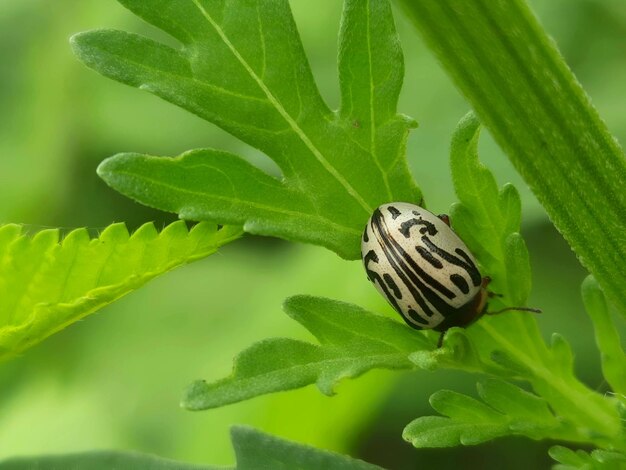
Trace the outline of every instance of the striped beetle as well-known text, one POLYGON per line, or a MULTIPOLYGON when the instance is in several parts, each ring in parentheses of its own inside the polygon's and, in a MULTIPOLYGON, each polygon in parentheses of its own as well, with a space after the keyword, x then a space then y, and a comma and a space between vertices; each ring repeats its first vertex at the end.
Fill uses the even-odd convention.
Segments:
POLYGON ((496 312, 487 312, 487 299, 495 295, 486 290, 491 278, 481 276, 475 259, 465 244, 451 228, 447 215, 437 216, 421 207, 403 201, 380 205, 369 219, 363 234, 361 248, 362 258, 368 278, 401 316, 408 325, 416 329, 433 329, 442 333, 439 342, 440 346, 445 332, 453 326, 466 327, 486 313, 493 314, 509 310, 540 311, 523 307, 509 307, 496 312))

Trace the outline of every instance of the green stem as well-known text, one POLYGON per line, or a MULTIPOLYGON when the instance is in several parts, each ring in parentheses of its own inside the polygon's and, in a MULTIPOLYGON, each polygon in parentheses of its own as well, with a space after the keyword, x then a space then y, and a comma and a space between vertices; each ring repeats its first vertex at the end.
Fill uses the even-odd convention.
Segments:
POLYGON ((494 344, 499 344, 501 348, 526 367, 532 376, 528 378, 536 391, 550 402, 553 407, 557 409, 560 415, 569 420, 578 428, 587 430, 587 442, 591 442, 600 447, 612 447, 624 450, 626 444, 619 439, 620 427, 619 417, 613 405, 596 392, 588 388, 573 377, 566 381, 559 374, 555 374, 547 365, 531 357, 524 351, 516 347, 504 336, 487 322, 476 323, 492 338, 494 344))

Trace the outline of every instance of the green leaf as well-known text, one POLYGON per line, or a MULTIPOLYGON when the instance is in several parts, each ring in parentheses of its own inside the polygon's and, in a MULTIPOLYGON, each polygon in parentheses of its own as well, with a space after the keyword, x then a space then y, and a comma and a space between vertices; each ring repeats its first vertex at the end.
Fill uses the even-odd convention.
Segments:
POLYGON ((465 330, 461 328, 452 328, 446 332, 444 346, 431 350, 424 350, 416 351, 410 354, 409 359, 420 368, 428 370, 434 370, 440 368, 450 368, 461 369, 473 372, 486 372, 493 366, 490 363, 483 361, 474 343, 469 339, 465 330))
POLYGON ((620 338, 615 325, 611 319, 603 292, 593 276, 587 276, 582 285, 582 295, 586 310, 590 317, 594 326, 596 342, 601 354, 602 370, 605 378, 613 390, 622 396, 626 395, 626 358, 620 342, 620 338))
POLYGON ((59 242, 59 230, 45 230, 32 237, 22 235, 22 226, 8 225, 0 227, 0 360, 15 355, 143 285, 149 280, 174 268, 212 254, 221 246, 241 236, 241 230, 234 227, 226 227, 218 231, 214 225, 202 222, 188 231, 184 221, 171 224, 159 234, 152 224, 145 224, 130 236, 124 224, 114 224, 105 229, 97 239, 91 239, 85 229, 74 230, 59 242))
POLYGON ((241 225, 249 232, 322 245, 349 259, 359 259, 359 240, 364 223, 379 204, 395 200, 421 203, 421 194, 409 174, 405 156, 406 138, 415 122, 395 112, 404 71, 402 56, 388 0, 346 0, 339 43, 339 73, 342 102, 336 113, 325 105, 313 80, 287 0, 248 0, 237 2, 194 0, 160 0, 148 3, 141 0, 119 0, 129 10, 173 36, 181 45, 176 49, 134 34, 109 30, 82 33, 71 38, 75 53, 86 65, 111 78, 155 94, 215 124, 274 159, 283 174, 281 180, 267 174, 235 155, 208 149, 189 152, 173 159, 134 154, 121 154, 104 161, 97 172, 111 187, 144 204, 177 213, 183 218, 241 225))
POLYGON ((576 452, 568 448, 561 446, 554 446, 549 449, 549 454, 552 458, 565 466, 560 468, 564 469, 569 469, 580 468, 586 465, 593 465, 592 459, 588 454, 581 450, 576 451, 576 452))
POLYGON ((491 379, 477 384, 478 392, 483 401, 498 411, 509 416, 509 425, 511 429, 530 434, 536 428, 542 430, 559 427, 559 423, 545 400, 505 381, 491 379))
POLYGON ((223 467, 191 464, 162 458, 157 456, 132 452, 108 451, 92 451, 73 454, 10 458, 0 462, 0 470, 58 470, 62 469, 81 470, 109 470, 113 469, 156 470, 227 470, 223 467))
POLYGON ((334 387, 341 379, 356 377, 374 368, 400 369, 413 367, 407 356, 412 352, 421 349, 433 348, 433 343, 422 333, 408 328, 399 322, 374 314, 354 305, 317 297, 297 296, 287 300, 284 306, 286 313, 307 328, 319 341, 319 345, 283 338, 268 339, 257 343, 240 353, 235 361, 232 375, 212 383, 201 381, 194 382, 186 391, 182 400, 182 406, 191 410, 199 410, 221 406, 247 399, 263 394, 293 389, 315 383, 322 393, 332 396, 334 387))
POLYGON ((511 435, 524 435, 533 439, 573 437, 571 430, 562 425, 553 414, 544 400, 509 383, 496 380, 491 380, 478 384, 479 394, 485 403, 455 392, 443 390, 431 395, 430 402, 433 408, 444 416, 428 416, 418 418, 405 427, 403 438, 417 447, 448 447, 460 445, 476 445, 500 437, 511 435))
POLYGON ((232 428, 231 435, 237 460, 237 470, 256 470, 260 469, 283 470, 289 470, 293 469, 306 470, 331 469, 335 470, 382 470, 379 466, 346 456, 281 439, 258 431, 248 427, 236 426, 232 428))
POLYGON ((452 226, 459 234, 479 260, 483 269, 483 274, 492 277, 492 289, 502 296, 505 305, 523 306, 530 291, 530 268, 527 251, 523 240, 518 233, 521 219, 521 203, 516 189, 510 184, 505 185, 500 192, 492 174, 478 159, 477 148, 481 123, 471 111, 459 123, 453 135, 450 153, 450 160, 453 182, 459 203, 453 206, 451 213, 452 226), (520 301, 520 305, 511 303, 513 299, 520 301), (511 261, 515 266, 508 266, 511 261))
POLYGON ((622 314, 626 314, 626 244, 623 237, 626 227, 626 158, 555 46, 524 0, 399 0, 430 47, 544 207, 551 219, 570 244, 582 263, 595 277, 622 314))
POLYGON ((626 455, 621 453, 602 450, 595 450, 590 453, 580 450, 574 451, 562 446, 554 446, 549 449, 549 455, 562 465, 557 465, 553 468, 561 470, 572 470, 576 469, 593 470, 621 470, 626 468, 626 455))
POLYGON ((505 423, 484 421, 478 423, 462 422, 448 418, 436 416, 419 417, 409 424, 403 431, 403 439, 410 443, 417 448, 430 448, 453 447, 460 445, 475 445, 507 434, 507 428, 505 423))
POLYGON ((293 469, 308 470, 328 469, 339 470, 383 470, 379 467, 354 458, 275 437, 246 426, 234 426, 231 430, 231 437, 237 461, 236 467, 220 467, 179 462, 150 455, 131 452, 99 451, 62 455, 13 458, 0 462, 0 470, 27 470, 31 469, 46 470, 68 469, 77 470, 141 469, 170 470, 215 470, 219 469, 254 470, 264 469, 279 470, 289 470, 293 469))
MULTIPOLYGON (((549 431, 556 438, 589 443, 603 447, 626 448, 626 442, 621 433, 621 415, 616 400, 589 389, 575 377, 572 353, 568 343, 559 335, 554 335, 551 349, 545 345, 533 315, 525 312, 507 312, 500 315, 487 315, 465 330, 453 329, 447 332, 442 347, 434 350, 420 350, 410 354, 409 359, 419 367, 432 370, 440 367, 487 373, 504 378, 530 381, 535 392, 552 408, 563 424, 556 433, 553 418, 546 422, 546 415, 530 418, 520 414, 520 408, 507 411, 507 433, 521 433, 537 439, 549 431)), ((479 123, 471 112, 459 124, 452 141, 451 155, 452 175, 460 202, 452 207, 451 224, 478 259, 482 273, 492 277, 493 291, 501 295, 489 301, 487 312, 495 310, 492 304, 511 307, 523 304, 530 289, 530 271, 526 247, 518 232, 521 212, 519 198, 514 188, 508 184, 499 192, 495 180, 487 168, 479 162, 477 154, 479 123)), ((438 431, 430 436, 428 429, 431 418, 420 418, 409 427, 409 437, 420 445, 452 445, 471 441, 472 428, 458 416, 451 421, 438 417, 435 421, 438 431)), ((504 432, 501 419, 493 415, 483 417, 484 430, 477 433, 484 438, 504 432)), ((524 402, 524 394, 510 394, 509 399, 524 402)), ((500 405, 490 401, 492 394, 482 397, 501 412, 500 405)), ((464 406, 477 408, 473 402, 465 401, 464 406)))
MULTIPOLYGON (((451 225, 479 260, 482 274, 491 277, 492 282, 488 288, 500 296, 490 301, 488 311, 494 311, 493 304, 509 307, 523 306, 530 291, 530 265, 524 241, 518 233, 521 219, 521 208, 518 193, 512 185, 507 185, 500 191, 492 174, 478 159, 477 148, 481 123, 471 111, 459 123, 453 135, 450 153, 450 159, 453 182, 459 201, 451 209, 451 225)), ((481 319, 468 333, 474 340, 485 363, 493 358, 493 352, 497 350, 496 356, 503 359, 507 356, 520 363, 508 350, 512 348, 530 361, 535 361, 537 356, 545 355, 547 351, 532 314, 517 312, 508 312, 496 317, 481 319), (500 336, 502 331, 508 331, 509 337, 500 336), (515 346, 511 341, 514 337, 515 346)))

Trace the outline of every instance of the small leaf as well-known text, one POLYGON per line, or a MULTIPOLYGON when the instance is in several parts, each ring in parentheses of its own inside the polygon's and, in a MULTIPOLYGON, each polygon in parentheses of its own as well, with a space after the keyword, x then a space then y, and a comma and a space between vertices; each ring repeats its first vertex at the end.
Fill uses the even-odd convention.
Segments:
POLYGON ((503 233, 513 233, 518 231, 521 223, 521 199, 519 193, 514 185, 510 183, 505 183, 499 193, 498 204, 500 213, 503 219, 505 227, 503 229, 503 233))
POLYGON ((566 340, 563 336, 557 333, 553 333, 551 343, 552 362, 555 372, 564 377, 573 375, 574 359, 570 344, 566 340))
POLYGON ((339 42, 339 74, 342 103, 338 112, 330 111, 315 85, 287 0, 250 0, 243 2, 210 2, 203 0, 156 0, 148 5, 142 0, 119 0, 138 16, 168 33, 181 43, 173 48, 144 37, 120 31, 103 30, 77 34, 72 39, 73 50, 85 64, 108 77, 155 94, 215 124, 273 159, 283 173, 280 179, 268 175, 235 155, 208 149, 189 152, 173 159, 134 154, 119 154, 105 161, 97 172, 114 189, 146 205, 177 213, 184 218, 242 225, 248 232, 321 245, 348 259, 360 258, 359 242, 363 226, 377 205, 396 200, 421 203, 421 194, 410 175, 405 157, 406 139, 415 122, 395 112, 404 72, 403 58, 388 0, 346 0, 339 42))
POLYGON ((620 338, 615 325, 611 319, 603 292, 600 287, 592 276, 587 276, 582 285, 582 295, 586 310, 592 321, 594 326, 596 342, 601 354, 602 370, 605 378, 613 390, 622 395, 626 395, 626 358, 620 342, 620 338))
POLYGON ((62 469, 83 470, 109 470, 113 469, 154 470, 228 470, 223 467, 186 463, 163 458, 152 455, 133 452, 105 451, 92 451, 74 454, 11 458, 0 462, 0 470, 58 470, 62 469))
POLYGON ((289 470, 293 469, 306 470, 331 469, 344 470, 383 470, 379 467, 357 459, 305 445, 281 439, 244 426, 234 426, 231 431, 231 436, 237 460, 237 470, 257 470, 261 469, 276 470, 289 470))
POLYGON ((478 392, 481 398, 489 405, 498 411, 508 416, 511 430, 523 432, 528 435, 538 427, 544 436, 547 428, 557 428, 560 424, 550 409, 548 403, 543 399, 507 382, 492 379, 478 384, 478 392))
POLYGON ((549 455, 555 460, 565 465, 571 466, 575 468, 579 468, 586 464, 591 463, 591 459, 587 454, 582 451, 576 452, 568 448, 561 446, 556 446, 550 447, 549 451, 549 455))
POLYGON ((479 423, 459 422, 453 419, 436 416, 419 417, 404 428, 403 435, 403 439, 409 442, 416 448, 430 448, 453 447, 460 445, 475 445, 507 434, 506 424, 498 423, 479 423))
POLYGON ((51 335, 143 285, 149 280, 174 268, 212 254, 221 246, 241 236, 241 230, 234 227, 226 227, 218 231, 214 225, 202 223, 188 231, 183 221, 172 223, 159 234, 151 223, 142 226, 131 236, 123 224, 114 224, 105 229, 97 239, 90 239, 85 229, 72 231, 59 243, 59 230, 45 230, 30 238, 22 235, 21 227, 14 225, 0 226, 0 359, 5 359, 21 352, 51 335))
POLYGON ((232 375, 212 383, 201 381, 194 382, 186 391, 182 400, 182 406, 191 410, 202 410, 240 401, 263 394, 293 389, 316 383, 322 393, 332 396, 334 387, 341 379, 356 377, 373 368, 402 369, 412 367, 407 355, 414 351, 433 347, 432 343, 421 333, 411 329, 396 321, 366 311, 354 305, 316 297, 298 296, 285 301, 285 311, 309 330, 319 340, 320 345, 282 338, 268 339, 255 344, 236 357, 232 375))
POLYGON ((593 450, 590 454, 582 450, 574 451, 562 446, 552 446, 549 451, 549 455, 555 460, 563 465, 553 467, 570 470, 572 469, 591 470, 621 470, 626 468, 626 455, 619 452, 603 450, 599 449, 593 450))
POLYGON ((415 447, 422 448, 451 447, 461 445, 477 445, 509 434, 506 422, 490 422, 486 421, 476 422, 468 422, 435 416, 417 418, 403 430, 403 438, 409 442, 415 447))
POLYGON ((434 409, 447 417, 433 416, 417 418, 406 427, 403 434, 404 439, 410 442, 416 447, 448 447, 458 445, 474 445, 503 436, 512 435, 524 435, 534 439, 553 438, 571 436, 571 430, 560 423, 549 409, 546 402, 537 396, 528 393, 509 383, 492 380, 478 385, 478 391, 486 404, 462 394, 445 390, 437 392, 431 396, 430 401, 434 409))
POLYGON ((497 364, 503 369, 508 370, 512 374, 518 377, 526 377, 532 375, 532 373, 528 365, 522 362, 517 358, 508 352, 501 350, 493 350, 490 357, 493 362, 497 364))
MULTIPOLYGON (((480 359, 473 364, 489 365, 485 370, 503 377, 528 380, 539 395, 545 399, 563 422, 568 423, 567 429, 560 429, 574 440, 605 446, 620 439, 620 424, 614 400, 609 400, 585 386, 574 376, 571 352, 562 338, 556 337, 552 349, 548 349, 544 342, 533 313, 509 311, 501 314, 485 316, 467 329, 467 337, 480 359), (586 407, 579 407, 582 402, 586 403, 586 407)), ((482 274, 493 278, 488 290, 501 295, 490 298, 487 313, 496 312, 503 307, 524 307, 530 288, 530 268, 527 251, 519 232, 520 213, 519 196, 511 186, 505 186, 499 193, 495 180, 486 167, 478 161, 477 148, 480 126, 476 117, 471 112, 461 120, 453 136, 450 157, 453 179, 459 202, 452 207, 451 224, 478 259, 482 274)), ((528 434, 538 435, 530 430, 536 424, 526 423, 528 434)), ((520 429, 521 423, 511 423, 512 428, 520 429)), ((462 370, 466 366, 461 363, 456 366, 462 370)), ((436 358, 443 364, 443 355, 436 358)))
POLYGON ((528 251, 523 238, 519 233, 515 232, 507 236, 504 243, 505 247, 504 254, 504 262, 510 272, 516 275, 507 277, 508 284, 507 289, 509 296, 507 300, 511 305, 520 306, 524 305, 531 291, 531 271, 528 251))
POLYGON ((465 330, 461 328, 450 328, 445 334, 443 346, 432 350, 421 350, 413 352, 409 357, 411 361, 420 368, 427 370, 434 370, 440 368, 452 368, 461 369, 469 371, 487 371, 490 365, 483 363, 472 341, 468 338, 465 330))
POLYGON ((468 396, 455 392, 447 390, 442 390, 433 394, 429 400, 432 407, 441 414, 459 421, 477 422, 482 421, 491 421, 496 422, 504 419, 502 415, 493 409, 477 400, 468 396))

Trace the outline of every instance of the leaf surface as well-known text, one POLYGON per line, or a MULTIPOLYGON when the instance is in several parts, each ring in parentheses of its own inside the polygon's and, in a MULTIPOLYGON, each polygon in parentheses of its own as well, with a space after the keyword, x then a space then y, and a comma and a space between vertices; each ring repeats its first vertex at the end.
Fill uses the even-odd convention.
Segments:
POLYGON ((622 401, 626 404, 626 356, 622 348, 619 334, 610 316, 607 304, 603 293, 593 276, 588 276, 584 281, 581 288, 582 295, 586 310, 592 321, 594 326, 596 342, 600 351, 603 375, 613 390, 622 397, 622 401))
POLYGON ((622 314, 626 314, 626 225, 626 156, 569 68, 552 40, 541 25, 525 0, 398 0, 456 84, 547 211, 550 218, 578 256, 581 262, 595 277, 622 314))
POLYGON ((319 340, 319 345, 285 338, 268 339, 257 343, 240 353, 235 361, 232 375, 216 382, 197 381, 190 385, 182 399, 182 406, 192 410, 212 408, 254 397, 262 394, 293 389, 315 383, 324 394, 332 395, 334 387, 341 379, 356 377, 373 368, 399 369, 413 367, 408 358, 409 352, 433 347, 432 342, 421 333, 408 328, 396 321, 366 311, 354 305, 322 298, 303 296, 296 296, 287 300, 284 307, 287 314, 307 328, 319 340))
POLYGON ((282 439, 263 433, 251 428, 242 426, 235 426, 230 430, 237 461, 237 470, 255 470, 259 469, 286 470, 296 469, 303 470, 333 469, 340 470, 382 470, 381 467, 353 458, 324 450, 282 439))
POLYGON ((261 469, 282 470, 298 469, 303 470, 333 469, 340 470, 382 470, 381 467, 347 456, 279 438, 245 426, 234 426, 231 430, 231 438, 237 460, 236 467, 227 467, 184 463, 146 454, 132 452, 98 451, 74 454, 12 458, 0 462, 0 470, 56 470, 61 469, 86 470, 132 469, 137 470, 147 469, 162 470, 257 470, 261 469))
POLYGON ((364 224, 377 205, 395 200, 421 203, 421 193, 410 176, 404 155, 408 132, 416 123, 395 112, 404 72, 403 60, 388 0, 346 0, 339 42, 339 73, 342 102, 337 113, 328 109, 315 84, 287 0, 244 0, 237 2, 194 0, 159 0, 148 4, 141 0, 120 0, 129 10, 173 36, 181 45, 173 48, 138 35, 120 31, 102 30, 78 34, 71 39, 76 54, 83 62, 104 75, 155 94, 219 126, 274 159, 282 174, 281 180, 267 174, 235 155, 211 149, 192 151, 172 159, 129 153, 117 155, 103 162, 97 172, 111 187, 144 204, 179 214, 183 218, 241 225, 249 232, 322 245, 351 260, 359 257, 359 240, 364 224))
MULTIPOLYGON (((569 344, 559 335, 554 335, 550 348, 544 342, 533 313, 509 311, 496 315, 485 315, 467 329, 449 330, 442 349, 417 351, 409 357, 416 365, 430 369, 446 367, 489 373, 503 378, 529 380, 535 390, 571 427, 567 432, 580 441, 582 435, 597 445, 625 445, 620 433, 620 417, 613 401, 588 388, 575 377, 573 359, 569 344)), ((480 124, 474 113, 469 113, 460 122, 453 136, 451 148, 451 164, 453 180, 459 203, 453 206, 450 218, 452 225, 478 259, 482 274, 493 278, 488 290, 499 294, 488 301, 487 312, 497 311, 503 307, 524 306, 530 289, 530 268, 527 249, 519 232, 521 215, 519 197, 512 185, 505 185, 500 191, 492 174, 478 159, 477 150, 480 124)))
POLYGON ((234 227, 225 227, 218 231, 213 224, 201 223, 188 230, 184 221, 172 223, 159 234, 152 224, 146 224, 130 235, 123 224, 114 224, 106 228, 98 238, 91 239, 85 229, 74 230, 60 241, 58 230, 45 230, 32 237, 23 235, 21 225, 7 225, 0 227, 0 360, 15 355, 119 298, 135 290, 153 278, 174 268, 212 254, 221 246, 241 236, 241 229, 234 227))
POLYGON ((81 470, 109 470, 113 469, 158 470, 227 470, 223 467, 191 464, 162 458, 157 456, 132 452, 110 451, 92 451, 83 453, 21 457, 11 458, 0 462, 0 470, 58 470, 62 469, 81 470))
POLYGON ((428 416, 418 418, 405 427, 403 434, 404 439, 410 442, 416 447, 450 447, 460 445, 476 445, 500 437, 511 435, 523 435, 536 439, 559 436, 564 437, 564 429, 549 408, 547 402, 539 397, 524 391, 509 383, 498 380, 490 380, 478 384, 479 393, 484 403, 468 396, 447 390, 438 391, 430 397, 432 407, 444 416, 428 416))

